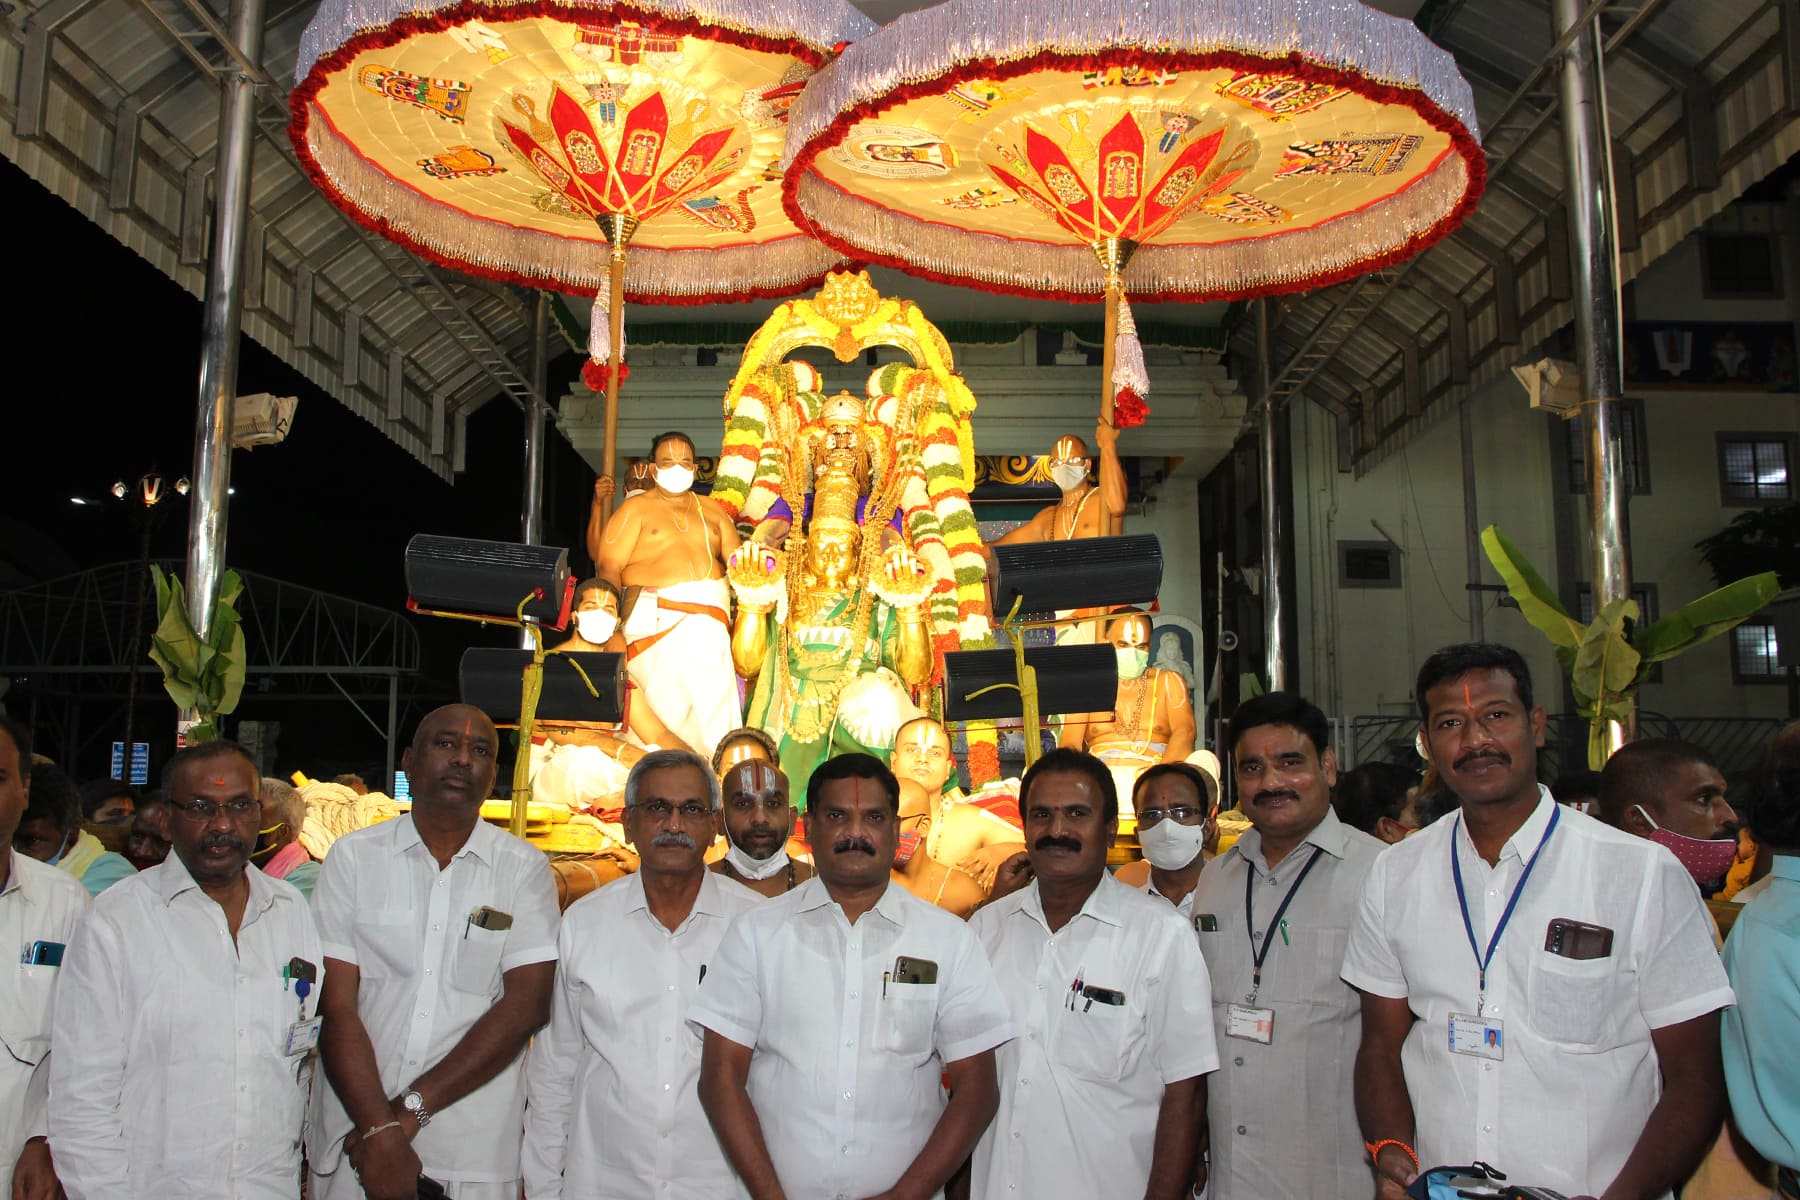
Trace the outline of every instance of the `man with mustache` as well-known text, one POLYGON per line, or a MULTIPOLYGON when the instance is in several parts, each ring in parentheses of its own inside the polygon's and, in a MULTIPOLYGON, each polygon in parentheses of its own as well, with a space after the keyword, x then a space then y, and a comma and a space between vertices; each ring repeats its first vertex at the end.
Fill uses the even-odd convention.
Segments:
POLYGON ((1739 821, 1725 794, 1728 784, 1709 753, 1697 746, 1674 739, 1650 739, 1625 745, 1610 758, 1600 774, 1597 809, 1593 816, 1625 832, 1669 848, 1706 895, 1718 890, 1736 857, 1739 821))
POLYGON ((422 720, 402 759, 414 795, 412 812, 338 838, 324 861, 313 897, 329 973, 320 1003, 326 1022, 320 1050, 329 1086, 315 1089, 308 1144, 314 1200, 412 1200, 422 1174, 440 1182, 456 1200, 518 1200, 526 1043, 548 1018, 555 967, 558 915, 554 884, 542 851, 479 819, 494 778, 498 735, 484 712, 460 703, 437 709, 422 720))
POLYGON ((818 873, 815 879, 742 915, 731 925, 712 960, 688 1019, 706 1031, 698 1095, 740 1181, 738 1195, 757 1200, 829 1200, 840 1197, 938 1197, 992 1118, 997 1100, 993 1048, 1014 1035, 1004 1002, 981 946, 964 922, 893 885, 888 876, 897 844, 898 783, 872 755, 848 754, 827 760, 809 776, 807 815, 818 873))
POLYGON ((1458 811, 1385 851, 1371 868, 1346 951, 1343 978, 1362 992, 1363 1035, 1356 1063, 1357 1109, 1380 1200, 1398 1200, 1422 1165, 1486 1162, 1521 1184, 1607 1200, 1660 1199, 1689 1175, 1720 1129, 1724 1106, 1718 1013, 1734 1002, 1694 883, 1667 851, 1557 803, 1536 778, 1536 750, 1544 740, 1545 713, 1532 702, 1530 671, 1517 651, 1498 644, 1462 644, 1437 650, 1421 667, 1416 686, 1422 738, 1435 773, 1460 801, 1458 811))
POLYGON ((63 1188, 70 1197, 202 1198, 206 1200, 293 1200, 300 1195, 302 1134, 312 1070, 323 955, 311 913, 293 886, 248 868, 261 818, 258 770, 248 753, 234 742, 212 741, 182 750, 164 768, 173 854, 167 861, 126 879, 98 898, 64 952, 51 1036, 49 1140, 63 1188))
POLYGON ((1369 1185, 1354 1108, 1352 1068, 1361 1037, 1358 995, 1338 977, 1349 929, 1366 876, 1384 843, 1339 821, 1332 807, 1332 788, 1338 777, 1327 717, 1316 705, 1293 693, 1273 692, 1248 700, 1230 717, 1228 739, 1240 807, 1253 827, 1202 873, 1194 894, 1194 924, 1214 985, 1212 1016, 1224 1060, 1209 1087, 1210 1185, 1214 1200, 1312 1200, 1316 1197, 1354 1197, 1369 1185))
POLYGON ((790 856, 787 849, 797 815, 789 798, 789 783, 784 773, 771 762, 753 758, 740 760, 724 772, 722 781, 723 803, 716 825, 727 841, 726 856, 710 864, 710 870, 728 878, 767 898, 783 895, 814 876, 813 866, 790 856))
POLYGON ((970 1194, 978 1200, 1018 1196, 1185 1198, 1191 1189, 1206 1106, 1205 1075, 1219 1066, 1211 1023, 1209 974, 1188 923, 1166 902, 1115 880, 1105 868, 1117 828, 1118 801, 1107 765, 1086 753, 1060 748, 1040 757, 1021 780, 1020 800, 1033 883, 978 910, 970 925, 986 948, 1022 1035, 999 1050, 1001 1094, 998 1114, 974 1153, 970 1194))
POLYGON ((523 1157, 527 1199, 633 1200, 663 1194, 681 1197, 724 1196, 735 1183, 724 1153, 706 1125, 697 1094, 701 1039, 683 1020, 729 921, 762 902, 754 891, 706 869, 704 856, 718 812, 720 788, 706 761, 685 750, 657 750, 637 762, 625 786, 624 830, 640 858, 640 869, 577 901, 564 915, 558 939, 559 970, 549 1026, 533 1041, 527 1072, 528 1103, 523 1157))

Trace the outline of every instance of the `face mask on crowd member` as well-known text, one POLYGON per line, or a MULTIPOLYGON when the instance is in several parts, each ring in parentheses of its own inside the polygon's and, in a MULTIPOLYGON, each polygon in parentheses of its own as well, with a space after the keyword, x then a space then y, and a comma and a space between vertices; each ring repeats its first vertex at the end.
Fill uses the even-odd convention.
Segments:
POLYGON ((1120 679, 1130 680, 1140 678, 1148 668, 1150 625, 1148 618, 1140 614, 1132 614, 1117 619, 1112 626, 1109 639, 1115 650, 1120 679))
POLYGON ((1736 856, 1739 819, 1726 799, 1727 782, 1709 755, 1699 747, 1674 739, 1650 739, 1628 744, 1613 755, 1599 777, 1598 816, 1610 824, 1668 848, 1703 888, 1708 890, 1724 878, 1736 856))
POLYGON ((1162 764, 1140 778, 1134 796, 1139 841, 1145 859, 1156 869, 1173 872, 1189 867, 1200 856, 1211 833, 1211 799, 1198 769, 1187 770, 1187 764, 1162 764))

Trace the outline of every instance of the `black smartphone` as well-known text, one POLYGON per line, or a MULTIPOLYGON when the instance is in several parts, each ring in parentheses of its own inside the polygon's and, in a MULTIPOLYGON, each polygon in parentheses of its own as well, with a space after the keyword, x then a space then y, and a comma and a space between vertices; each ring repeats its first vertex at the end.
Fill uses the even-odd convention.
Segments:
POLYGON ((418 1200, 449 1200, 448 1193, 443 1184, 425 1175, 419 1175, 417 1183, 417 1193, 418 1200))
POLYGON ((938 964, 931 960, 903 956, 897 957, 891 979, 894 983, 917 984, 935 984, 938 979, 938 964))
POLYGON ((1574 960, 1593 960, 1609 957, 1612 952, 1614 934, 1611 929, 1566 918, 1555 918, 1547 926, 1545 951, 1574 960))
POLYGON ((1125 1002, 1125 996, 1123 992, 1113 989, 1090 985, 1083 988, 1083 995, 1091 1002, 1096 1002, 1112 1006, 1123 1006, 1125 1002))

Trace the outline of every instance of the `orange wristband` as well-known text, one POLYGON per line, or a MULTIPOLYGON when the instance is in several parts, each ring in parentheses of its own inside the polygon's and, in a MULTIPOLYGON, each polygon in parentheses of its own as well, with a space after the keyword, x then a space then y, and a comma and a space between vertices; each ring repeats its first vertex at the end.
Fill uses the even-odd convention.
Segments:
POLYGON ((1383 1139, 1373 1143, 1366 1143, 1365 1148, 1370 1155, 1372 1161, 1377 1160, 1381 1150, 1389 1146, 1399 1147, 1411 1161, 1415 1172, 1420 1169, 1418 1157, 1413 1148, 1406 1143, 1398 1139, 1383 1139))

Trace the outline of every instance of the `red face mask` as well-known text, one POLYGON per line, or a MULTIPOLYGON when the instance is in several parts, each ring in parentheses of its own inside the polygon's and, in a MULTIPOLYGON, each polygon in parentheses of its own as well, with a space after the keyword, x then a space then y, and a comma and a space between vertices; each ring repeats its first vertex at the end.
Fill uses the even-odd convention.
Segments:
POLYGON ((1713 884, 1724 878, 1735 860, 1738 845, 1736 837, 1713 839, 1698 839, 1660 828, 1642 806, 1634 806, 1650 825, 1651 829, 1648 839, 1669 849, 1699 885, 1705 886, 1713 884))

